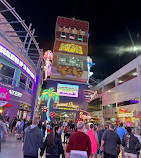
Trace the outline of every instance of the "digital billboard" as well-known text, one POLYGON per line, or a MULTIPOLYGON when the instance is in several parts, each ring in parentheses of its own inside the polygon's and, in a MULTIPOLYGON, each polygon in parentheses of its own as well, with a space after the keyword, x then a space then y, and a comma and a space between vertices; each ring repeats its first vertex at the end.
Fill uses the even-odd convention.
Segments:
POLYGON ((58 83, 57 88, 57 92, 59 95, 60 96, 74 97, 78 97, 79 86, 75 85, 63 84, 58 83))
POLYGON ((87 83, 88 79, 88 72, 87 61, 87 57, 83 56, 79 56, 70 54, 56 53, 54 52, 53 62, 52 65, 51 74, 51 78, 59 78, 65 80, 75 80, 75 81, 87 83))

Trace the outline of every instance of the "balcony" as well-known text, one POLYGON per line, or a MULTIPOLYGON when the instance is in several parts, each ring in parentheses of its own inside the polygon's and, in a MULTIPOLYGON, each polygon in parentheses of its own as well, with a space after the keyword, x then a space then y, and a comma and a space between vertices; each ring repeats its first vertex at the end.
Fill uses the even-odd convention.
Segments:
POLYGON ((19 88, 20 88, 31 94, 32 94, 32 89, 26 86, 24 83, 20 82, 19 83, 19 88))
POLYGON ((17 81, 13 80, 13 78, 0 74, 0 82, 10 85, 13 85, 14 86, 16 82, 17 81))
MULTIPOLYGON (((14 79, 4 75, 0 74, 0 82, 6 84, 13 86, 16 86, 16 80, 14 80, 14 79)), ((18 87, 22 89, 31 94, 32 94, 32 89, 26 86, 24 83, 20 82, 19 83, 18 87)))

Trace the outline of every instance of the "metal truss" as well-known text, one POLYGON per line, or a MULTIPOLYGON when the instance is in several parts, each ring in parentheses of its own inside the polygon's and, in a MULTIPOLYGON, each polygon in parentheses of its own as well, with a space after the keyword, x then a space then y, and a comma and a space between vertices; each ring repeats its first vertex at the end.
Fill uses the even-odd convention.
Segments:
MULTIPOLYGON (((21 47, 21 54, 22 54, 28 59, 26 60, 31 60, 30 62, 35 69, 39 68, 42 63, 43 65, 43 58, 42 60, 43 53, 43 49, 40 49, 39 46, 39 42, 38 44, 35 38, 35 37, 38 37, 34 35, 35 31, 35 29, 31 29, 32 25, 30 22, 29 28, 25 23, 25 20, 22 20, 20 16, 19 16, 15 10, 15 8, 10 5, 6 0, 0 0, 0 13, 4 16, 7 21, 2 21, 0 18, 0 25, 7 25, 7 24, 11 25, 14 29, 14 31, 6 31, 5 30, 4 35, 10 37, 13 44, 19 44, 21 47), (14 17, 14 20, 10 20, 10 21, 6 18, 6 14, 10 14, 9 13, 14 17), (17 24, 20 24, 20 28, 23 28, 19 30, 18 30, 13 26, 17 24), (18 40, 14 41, 15 36, 21 40, 18 40), (36 60, 32 59, 36 56, 36 60)), ((18 49, 19 51, 19 47, 18 45, 18 49)))

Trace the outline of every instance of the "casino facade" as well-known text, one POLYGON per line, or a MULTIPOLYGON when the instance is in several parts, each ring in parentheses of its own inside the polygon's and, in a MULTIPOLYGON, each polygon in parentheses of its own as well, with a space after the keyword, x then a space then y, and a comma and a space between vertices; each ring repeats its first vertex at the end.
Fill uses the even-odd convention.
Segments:
MULTIPOLYGON (((88 68, 87 64, 88 44, 88 39, 89 23, 85 21, 77 20, 73 18, 69 18, 61 17, 59 16, 57 19, 55 33, 55 39, 53 51, 53 56, 51 72, 50 78, 47 78, 47 81, 44 87, 44 89, 48 89, 53 88, 55 93, 56 91, 59 96, 59 102, 55 102, 52 98, 50 103, 49 110, 51 112, 55 112, 56 114, 56 119, 66 119, 75 120, 81 117, 81 116, 85 116, 85 117, 89 114, 86 110, 88 105, 86 101, 85 102, 85 98, 83 90, 88 88, 87 81, 88 83, 88 68)), ((43 104, 46 105, 45 101, 43 104)))

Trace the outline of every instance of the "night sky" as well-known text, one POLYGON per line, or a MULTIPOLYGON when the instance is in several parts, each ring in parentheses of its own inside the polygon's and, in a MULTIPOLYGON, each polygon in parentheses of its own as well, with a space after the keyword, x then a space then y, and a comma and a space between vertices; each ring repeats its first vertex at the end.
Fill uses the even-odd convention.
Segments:
MULTIPOLYGON (((57 16, 70 17, 74 17, 81 20, 89 21, 89 31, 91 34, 89 38, 89 48, 88 55, 93 58, 94 62, 96 62, 96 66, 93 69, 94 73, 93 77, 97 79, 103 79, 107 77, 136 57, 136 53, 132 51, 129 51, 128 47, 133 47, 134 45, 138 45, 141 41, 141 6, 139 0, 77 0, 23 0, 7 0, 13 7, 15 7, 17 12, 25 22, 28 26, 30 21, 35 29, 35 34, 38 35, 37 40, 40 44, 40 48, 43 48, 44 50, 53 49, 54 40, 55 36, 55 27, 57 16)), ((141 54, 138 50, 137 55, 141 54)))

